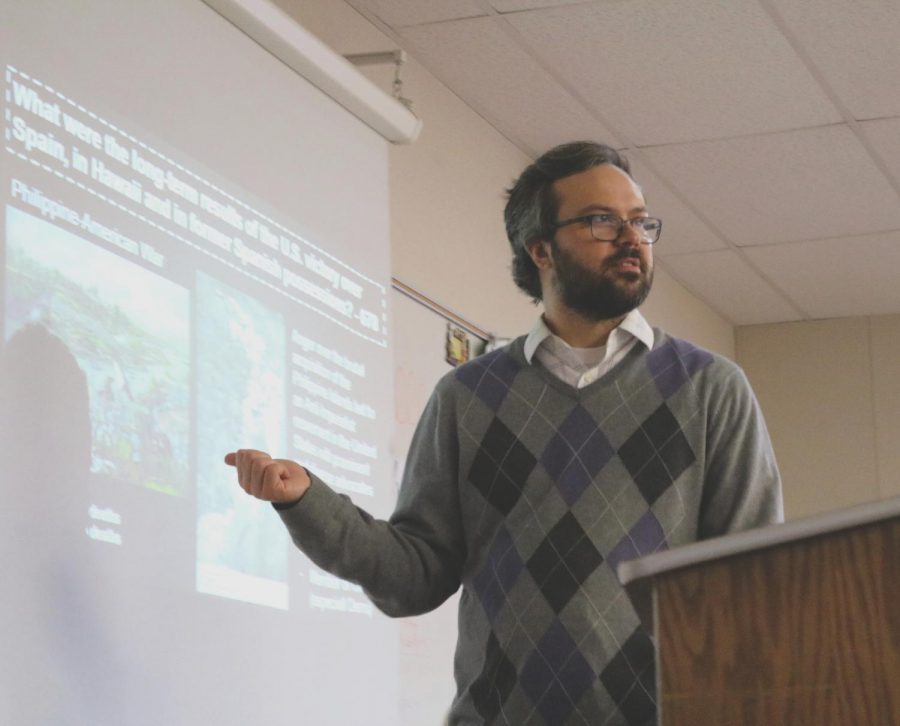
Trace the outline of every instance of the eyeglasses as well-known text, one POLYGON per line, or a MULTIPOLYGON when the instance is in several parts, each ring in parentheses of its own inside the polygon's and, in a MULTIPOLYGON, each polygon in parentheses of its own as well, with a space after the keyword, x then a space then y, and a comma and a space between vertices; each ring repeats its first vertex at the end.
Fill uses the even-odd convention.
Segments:
POLYGON ((643 217, 625 220, 613 214, 597 213, 577 217, 555 223, 554 229, 578 223, 585 223, 590 225, 592 236, 599 241, 611 242, 618 239, 627 223, 637 234, 641 244, 651 245, 657 242, 661 234, 662 222, 659 218, 643 217))

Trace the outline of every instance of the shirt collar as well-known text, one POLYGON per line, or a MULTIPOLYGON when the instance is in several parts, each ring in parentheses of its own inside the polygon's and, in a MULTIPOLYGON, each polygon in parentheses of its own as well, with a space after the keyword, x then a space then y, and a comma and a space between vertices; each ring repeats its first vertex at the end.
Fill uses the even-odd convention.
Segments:
MULTIPOLYGON (((624 335, 636 338, 649 349, 653 348, 654 338, 653 329, 638 310, 634 309, 628 313, 619 325, 611 332, 610 337, 624 335)), ((537 321, 527 336, 524 345, 523 354, 530 365, 533 355, 542 342, 549 337, 554 335, 545 322, 543 316, 539 316, 537 321)))

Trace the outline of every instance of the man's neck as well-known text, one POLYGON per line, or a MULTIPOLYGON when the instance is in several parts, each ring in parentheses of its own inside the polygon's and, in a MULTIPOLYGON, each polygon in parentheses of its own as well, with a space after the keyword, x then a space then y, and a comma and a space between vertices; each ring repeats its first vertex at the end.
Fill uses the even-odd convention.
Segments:
POLYGON ((556 308, 547 308, 543 314, 543 319, 550 331, 574 348, 592 348, 605 345, 611 332, 622 323, 624 316, 608 320, 595 321, 587 319, 573 311, 556 308))

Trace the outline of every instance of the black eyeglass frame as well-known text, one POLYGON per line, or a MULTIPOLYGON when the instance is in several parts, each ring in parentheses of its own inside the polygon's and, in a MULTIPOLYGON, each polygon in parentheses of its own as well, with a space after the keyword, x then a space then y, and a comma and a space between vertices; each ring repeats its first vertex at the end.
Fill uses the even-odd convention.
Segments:
POLYGON ((662 220, 654 217, 641 217, 625 220, 616 215, 605 213, 592 213, 556 222, 553 227, 554 231, 569 225, 579 223, 589 223, 594 240, 605 242, 613 242, 619 238, 626 224, 633 225, 639 222, 651 222, 656 224, 655 231, 655 236, 652 240, 641 238, 640 244, 652 245, 658 242, 661 234, 662 220), (605 239, 598 236, 594 224, 594 219, 604 219, 607 223, 617 219, 617 228, 615 236, 609 239, 605 239))

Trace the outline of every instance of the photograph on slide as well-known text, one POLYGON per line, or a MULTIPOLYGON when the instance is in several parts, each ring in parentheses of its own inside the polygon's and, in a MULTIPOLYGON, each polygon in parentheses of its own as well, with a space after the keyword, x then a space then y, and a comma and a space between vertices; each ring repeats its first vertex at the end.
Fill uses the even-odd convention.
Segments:
POLYGON ((186 289, 54 225, 10 206, 6 211, 5 340, 29 325, 43 327, 66 345, 85 374, 89 390, 91 429, 91 473, 96 480, 138 486, 183 498, 189 491, 189 448, 190 296, 186 289))
POLYGON ((268 504, 248 497, 231 476, 223 476, 222 456, 236 445, 275 453, 285 450, 285 389, 286 347, 284 318, 248 295, 201 273, 196 276, 196 293, 198 389, 197 590, 205 593, 283 609, 287 609, 287 534, 268 504))

